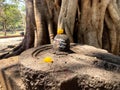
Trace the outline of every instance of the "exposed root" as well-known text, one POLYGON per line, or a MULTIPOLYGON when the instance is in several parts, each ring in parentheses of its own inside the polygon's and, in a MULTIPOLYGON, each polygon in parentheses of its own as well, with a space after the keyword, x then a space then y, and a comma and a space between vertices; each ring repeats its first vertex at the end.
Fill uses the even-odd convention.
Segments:
POLYGON ((21 42, 21 44, 17 46, 14 48, 12 48, 14 49, 4 54, 0 55, 0 59, 8 58, 9 57, 18 55, 22 53, 25 49, 22 44, 21 42))

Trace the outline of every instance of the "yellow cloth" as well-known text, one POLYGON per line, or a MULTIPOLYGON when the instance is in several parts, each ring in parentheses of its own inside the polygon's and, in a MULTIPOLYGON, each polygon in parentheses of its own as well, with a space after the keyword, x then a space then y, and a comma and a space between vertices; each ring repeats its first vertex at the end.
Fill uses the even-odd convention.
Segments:
POLYGON ((63 34, 64 32, 64 30, 62 29, 58 29, 57 32, 57 34, 63 34))
POLYGON ((53 59, 50 57, 45 57, 43 61, 47 63, 53 63, 53 59))

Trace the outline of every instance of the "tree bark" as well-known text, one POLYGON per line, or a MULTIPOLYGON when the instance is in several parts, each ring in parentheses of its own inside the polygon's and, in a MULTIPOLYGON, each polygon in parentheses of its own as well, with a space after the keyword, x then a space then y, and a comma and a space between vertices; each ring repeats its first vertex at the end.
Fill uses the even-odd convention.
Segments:
POLYGON ((46 7, 42 4, 44 4, 44 1, 42 0, 34 0, 34 4, 35 18, 36 24, 35 37, 35 47, 37 47, 38 46, 47 43, 45 42, 46 40, 46 35, 47 37, 46 33, 47 35, 46 28, 46 24, 45 20, 44 11, 43 10, 45 9, 42 9, 46 7), (44 41, 43 39, 44 37, 44 41))
POLYGON ((58 23, 58 30, 59 28, 65 30, 65 32, 68 36, 70 40, 70 42, 74 42, 73 37, 74 30, 75 20, 77 10, 78 4, 78 0, 73 0, 75 1, 71 0, 62 0, 62 4, 60 13, 58 23))
POLYGON ((115 26, 113 22, 109 16, 109 14, 107 12, 105 16, 105 21, 109 30, 108 29, 109 37, 109 42, 107 42, 111 45, 110 46, 108 49, 112 52, 116 52, 115 51, 117 43, 117 38, 116 33, 117 35, 115 26))
POLYGON ((109 30, 110 45, 111 46, 109 51, 115 54, 119 54, 120 50, 120 15, 119 10, 117 5, 116 0, 112 0, 108 6, 108 10, 105 16, 105 21, 109 30))
POLYGON ((117 2, 119 10, 120 12, 120 0, 117 0, 117 2))
POLYGON ((78 42, 81 43, 81 41, 79 41, 79 37, 80 39, 82 35, 83 37, 83 43, 94 46, 102 48, 102 38, 104 23, 104 18, 105 12, 110 0, 100 0, 102 1, 96 0, 81 0, 81 9, 80 7, 81 13, 80 20, 78 21, 80 21, 79 25, 79 29, 78 34, 79 32, 78 38, 78 42))
POLYGON ((34 46, 34 41, 35 37, 34 39, 35 34, 34 33, 36 25, 35 23, 34 12, 33 0, 26 0, 26 28, 25 41, 26 45, 25 43, 25 49, 26 49, 30 48, 34 46))
MULTIPOLYGON (((39 46, 40 45, 51 43, 53 42, 54 35, 55 31, 54 32, 55 27, 52 25, 57 24, 53 22, 54 18, 58 19, 58 16, 54 15, 56 14, 55 8, 55 5, 56 5, 58 5, 56 4, 60 2, 57 2, 56 1, 54 6, 54 0, 50 1, 51 0, 34 0, 34 8, 35 14, 36 28, 37 26, 35 33, 35 47, 39 46), (53 14, 54 12, 55 14, 53 14), (57 17, 54 17, 55 16, 57 17)), ((59 6, 57 6, 58 12, 59 10, 59 6)))

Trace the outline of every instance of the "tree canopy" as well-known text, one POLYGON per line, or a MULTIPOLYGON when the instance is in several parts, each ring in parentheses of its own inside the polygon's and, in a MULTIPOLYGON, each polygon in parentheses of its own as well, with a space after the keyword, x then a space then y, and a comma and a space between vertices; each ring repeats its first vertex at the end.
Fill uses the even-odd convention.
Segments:
POLYGON ((19 4, 14 3, 10 2, 12 3, 8 3, 4 0, 5 1, 1 1, 1 5, 0 8, 1 12, 0 13, 0 26, 1 26, 3 31, 6 31, 6 29, 12 29, 21 25, 22 21, 22 14, 20 10, 19 4))

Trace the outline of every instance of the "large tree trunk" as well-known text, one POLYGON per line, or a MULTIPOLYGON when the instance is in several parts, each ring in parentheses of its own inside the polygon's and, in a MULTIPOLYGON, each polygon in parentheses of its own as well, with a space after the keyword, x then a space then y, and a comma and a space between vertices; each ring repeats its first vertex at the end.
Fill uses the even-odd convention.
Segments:
POLYGON ((33 44, 34 40, 34 35, 35 37, 34 33, 36 25, 35 23, 34 12, 33 0, 26 0, 26 30, 25 41, 26 45, 25 43, 25 49, 26 49, 30 48, 34 46, 34 42, 33 44))
POLYGON ((32 47, 36 47, 45 44, 52 43, 53 41, 54 36, 56 35, 57 29, 63 29, 67 35, 68 35, 71 42, 74 42, 82 44, 86 44, 105 49, 112 53, 117 54, 115 55, 120 55, 120 0, 26 0, 26 34, 24 39, 22 43, 19 47, 15 48, 12 54, 12 55, 16 55, 27 49, 32 47))
POLYGON ((56 1, 58 0, 53 1, 55 0, 34 0, 34 4, 35 18, 36 23, 35 38, 35 42, 34 46, 36 47, 40 45, 51 43, 53 42, 54 35, 56 27, 52 25, 57 25, 58 14, 59 12, 59 7, 58 3, 61 3, 56 1))
POLYGON ((49 36, 47 34, 46 21, 45 23, 46 19, 45 21, 46 17, 45 19, 45 13, 43 8, 47 8, 46 7, 44 4, 44 0, 34 0, 34 4, 35 18, 36 24, 35 37, 35 46, 40 46, 38 45, 46 44, 47 43, 46 39, 47 41, 47 37, 45 36, 49 36))
POLYGON ((11 56, 18 55, 25 50, 32 47, 36 47, 44 44, 52 43, 53 41, 53 39, 56 33, 57 27, 58 18, 60 9, 61 1, 62 0, 33 0, 35 1, 31 0, 25 0, 26 6, 26 33, 24 38, 21 44, 15 48, 14 48, 12 52, 9 52, 1 56, 0 57, 1 58, 6 58, 11 56))
MULTIPOLYGON (((102 48, 102 40, 103 28, 104 18, 105 12, 109 2, 109 0, 100 0, 102 1, 96 0, 81 0, 81 6, 79 10, 81 10, 80 13, 81 11, 81 16, 77 16, 80 17, 79 29, 78 34, 79 32, 78 38, 80 38, 83 38, 83 43, 98 47, 102 48)), ((81 41, 79 41, 79 39, 78 40, 78 42, 81 43, 81 41)))
POLYGON ((120 40, 120 28, 119 30, 120 24, 120 16, 119 11, 116 0, 78 0, 80 1, 75 0, 74 2, 72 1, 66 0, 62 0, 62 4, 60 13, 59 18, 58 24, 58 28, 60 28, 64 29, 66 33, 69 37, 71 41, 71 42, 75 41, 82 44, 86 44, 101 48, 104 48, 111 52, 115 54, 119 54, 120 50, 120 44, 119 46, 120 40), (77 34, 77 38, 73 37, 73 30, 76 36, 77 34), (71 16, 72 18, 72 19, 70 18, 71 16), (77 10, 77 14, 76 12, 77 10), (72 28, 73 27, 75 28, 72 28), (107 34, 104 34, 105 33, 107 34), (78 40, 75 40, 76 39, 78 40), (105 40, 106 39, 108 40, 105 40))

